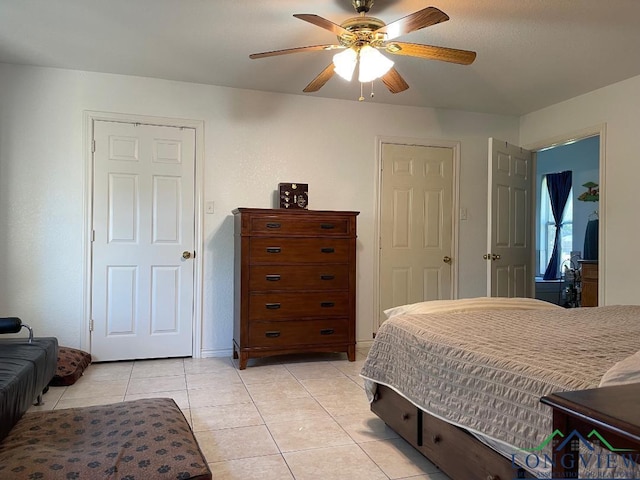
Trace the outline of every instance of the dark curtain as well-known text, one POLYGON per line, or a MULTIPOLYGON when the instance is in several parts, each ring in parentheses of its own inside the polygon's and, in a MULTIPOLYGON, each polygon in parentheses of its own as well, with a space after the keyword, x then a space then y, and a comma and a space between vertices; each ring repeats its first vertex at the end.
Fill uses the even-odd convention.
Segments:
POLYGON ((555 233, 555 238, 553 251, 547 267, 544 274, 544 280, 550 280, 559 278, 559 264, 560 246, 562 219, 572 184, 572 171, 565 171, 558 173, 546 175, 547 183, 556 230, 555 233))

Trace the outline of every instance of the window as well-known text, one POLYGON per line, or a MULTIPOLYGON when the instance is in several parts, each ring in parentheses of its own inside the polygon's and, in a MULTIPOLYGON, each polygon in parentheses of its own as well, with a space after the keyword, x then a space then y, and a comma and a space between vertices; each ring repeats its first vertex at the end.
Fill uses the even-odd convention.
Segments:
MULTIPOLYGON (((547 184, 546 174, 542 179, 541 192, 540 216, 539 221, 540 235, 539 270, 538 275, 543 275, 550 260, 553 250, 556 229, 547 184)), ((558 276, 562 274, 564 270, 564 266, 571 268, 570 261, 573 242, 573 189, 571 189, 565 208, 562 221, 561 233, 559 269, 558 276)))

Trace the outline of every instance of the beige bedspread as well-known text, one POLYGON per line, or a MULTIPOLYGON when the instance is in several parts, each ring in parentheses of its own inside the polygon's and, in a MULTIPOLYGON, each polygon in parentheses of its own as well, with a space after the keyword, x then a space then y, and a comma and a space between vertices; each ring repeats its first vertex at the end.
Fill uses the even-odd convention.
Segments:
POLYGON ((381 324, 362 370, 371 402, 376 382, 389 386, 423 409, 464 428, 518 448, 533 448, 540 444, 551 431, 551 408, 540 403, 540 397, 553 392, 597 387, 604 374, 616 364, 640 350, 640 306, 607 306, 598 308, 479 311, 468 313, 443 313, 420 315, 398 315, 381 324))

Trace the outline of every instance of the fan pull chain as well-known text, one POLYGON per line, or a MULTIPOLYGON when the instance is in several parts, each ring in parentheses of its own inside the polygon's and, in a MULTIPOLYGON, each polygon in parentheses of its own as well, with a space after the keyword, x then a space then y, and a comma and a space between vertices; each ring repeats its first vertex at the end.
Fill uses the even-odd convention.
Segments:
MULTIPOLYGON (((357 99, 360 101, 364 101, 365 99, 364 95, 363 94, 363 84, 364 83, 360 82, 360 97, 357 99)), ((372 81, 371 84, 371 90, 370 97, 373 98, 374 98, 375 93, 374 92, 374 81, 372 81)))

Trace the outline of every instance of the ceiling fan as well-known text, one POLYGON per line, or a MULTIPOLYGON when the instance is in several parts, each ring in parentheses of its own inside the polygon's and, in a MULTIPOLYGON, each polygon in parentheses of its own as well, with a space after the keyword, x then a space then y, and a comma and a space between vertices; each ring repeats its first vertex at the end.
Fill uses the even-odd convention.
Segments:
POLYGON ((393 62, 380 53, 380 50, 393 55, 402 55, 467 65, 472 63, 476 56, 476 52, 451 48, 394 41, 395 38, 429 26, 449 20, 449 16, 435 7, 428 7, 388 24, 379 19, 367 15, 375 0, 352 0, 353 7, 360 16, 347 19, 339 25, 315 14, 294 14, 295 17, 325 29, 337 35, 338 44, 329 44, 298 47, 252 54, 249 58, 254 59, 296 53, 314 51, 342 50, 326 68, 303 89, 306 93, 319 91, 335 73, 350 81, 357 63, 359 67, 359 82, 364 83, 380 78, 391 93, 399 93, 410 87, 393 66, 393 62))

